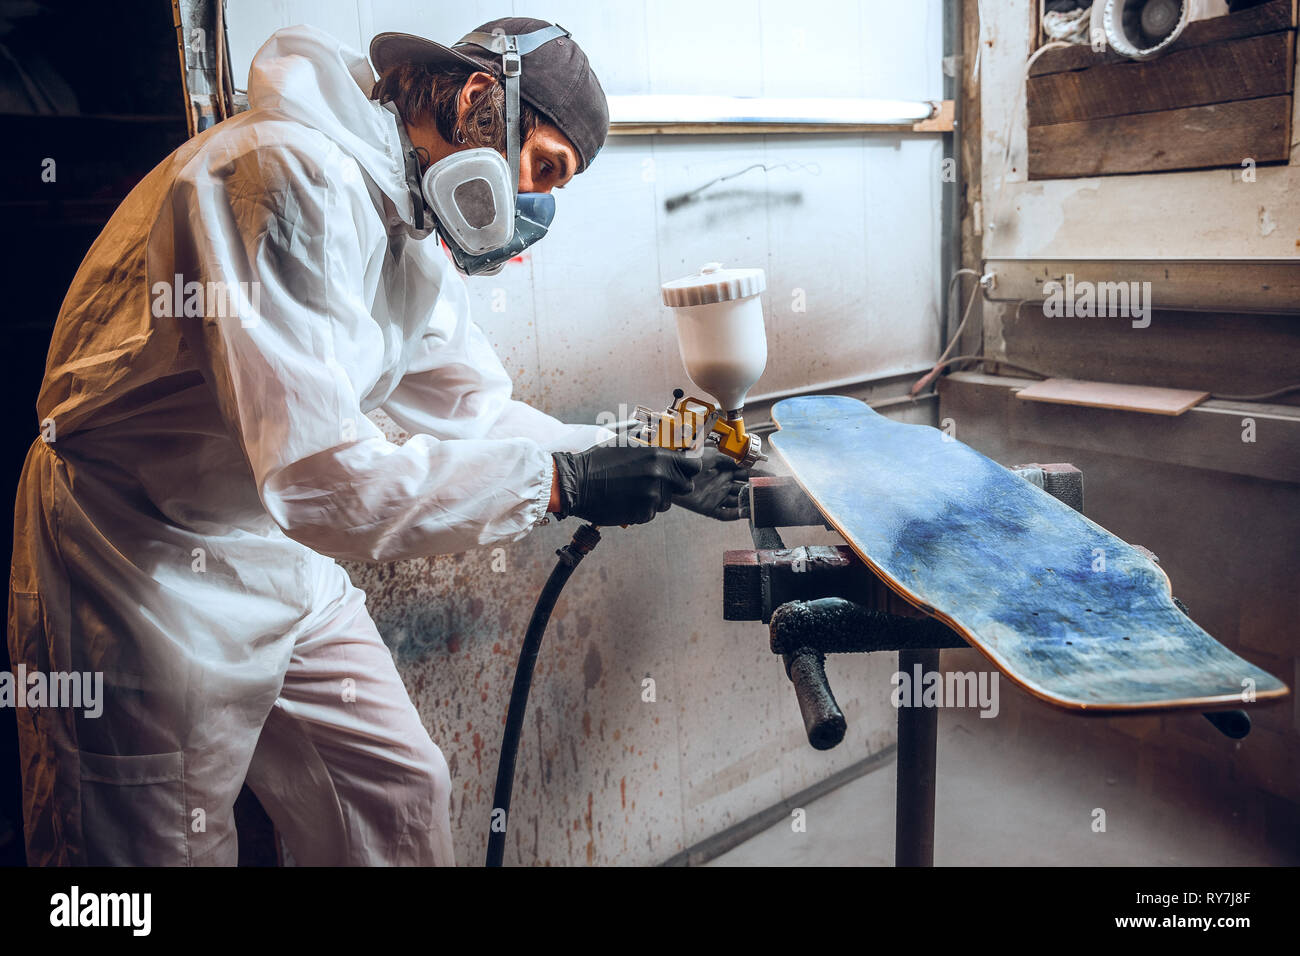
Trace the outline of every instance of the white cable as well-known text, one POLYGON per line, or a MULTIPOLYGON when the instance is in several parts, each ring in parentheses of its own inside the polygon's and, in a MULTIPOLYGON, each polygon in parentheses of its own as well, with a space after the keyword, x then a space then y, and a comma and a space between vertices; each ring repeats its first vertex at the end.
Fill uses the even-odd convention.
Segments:
POLYGON ((976 270, 969 268, 963 267, 954 272, 949 281, 947 288, 945 303, 949 305, 953 292, 953 285, 961 275, 966 274, 979 278, 981 274, 976 270))
MULTIPOLYGON (((950 278, 947 287, 945 301, 945 308, 949 317, 952 313, 952 298, 954 289, 954 285, 963 274, 967 274, 979 278, 981 274, 976 270, 964 267, 955 271, 950 278)), ((957 336, 953 335, 950 339, 948 344, 955 340, 957 336)))
POLYGON ((949 343, 941 355, 936 366, 941 366, 957 344, 970 316, 973 303, 980 290, 980 284, 976 283, 968 300, 961 320, 949 343))

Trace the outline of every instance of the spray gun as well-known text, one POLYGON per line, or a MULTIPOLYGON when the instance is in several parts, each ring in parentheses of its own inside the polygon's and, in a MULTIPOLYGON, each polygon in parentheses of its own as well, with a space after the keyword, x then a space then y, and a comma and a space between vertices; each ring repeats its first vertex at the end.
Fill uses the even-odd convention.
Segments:
POLYGON ((760 294, 765 290, 765 274, 760 268, 725 269, 717 262, 705 264, 696 274, 662 284, 662 302, 675 310, 680 356, 693 383, 717 400, 717 405, 676 389, 667 408, 661 412, 639 405, 634 412, 636 424, 628 438, 636 443, 698 452, 706 444, 710 444, 746 468, 764 459, 759 438, 744 430, 743 407, 747 393, 765 369, 767 350, 760 294))
MULTIPOLYGON (((765 290, 765 275, 762 269, 725 269, 718 263, 707 263, 697 274, 662 284, 663 303, 675 310, 680 355, 692 382, 718 401, 714 404, 675 389, 672 400, 663 413, 638 405, 629 442, 697 452, 710 443, 746 468, 767 457, 760 452, 760 439, 745 430, 742 414, 746 394, 765 370, 767 350, 760 295, 765 290)), ((581 525, 571 542, 556 551, 559 559, 536 603, 521 649, 505 723, 489 826, 486 866, 502 866, 516 759, 534 668, 550 615, 564 586, 578 564, 600 541, 600 532, 593 524, 581 525)))

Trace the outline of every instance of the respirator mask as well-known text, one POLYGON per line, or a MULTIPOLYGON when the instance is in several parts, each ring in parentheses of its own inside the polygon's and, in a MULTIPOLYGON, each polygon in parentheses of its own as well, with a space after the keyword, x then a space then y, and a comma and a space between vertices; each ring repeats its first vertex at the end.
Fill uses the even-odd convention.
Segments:
POLYGON ((421 176, 418 161, 402 123, 398 123, 406 156, 408 184, 415 196, 415 228, 418 233, 428 229, 425 219, 429 216, 450 252, 457 268, 468 276, 495 275, 505 263, 542 238, 554 216, 555 202, 550 193, 518 193, 520 154, 520 80, 523 56, 552 39, 570 36, 562 27, 551 26, 524 35, 472 32, 455 45, 475 45, 501 55, 505 100, 507 157, 488 147, 456 151, 428 167, 421 176))

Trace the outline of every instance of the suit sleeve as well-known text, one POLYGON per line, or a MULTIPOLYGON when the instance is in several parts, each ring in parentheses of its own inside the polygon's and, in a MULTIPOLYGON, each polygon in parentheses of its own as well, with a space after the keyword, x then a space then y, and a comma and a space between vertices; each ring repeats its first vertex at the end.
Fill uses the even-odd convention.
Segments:
MULTIPOLYGON (((223 283, 234 308, 185 320, 183 327, 202 371, 214 389, 226 427, 244 451, 266 511, 286 535, 319 552, 341 559, 388 561, 436 553, 451 553, 524 536, 544 514, 552 481, 552 457, 538 442, 524 436, 496 437, 488 428, 419 432, 403 445, 392 444, 362 412, 361 401, 383 374, 387 331, 370 314, 364 289, 388 251, 382 239, 367 241, 371 202, 351 161, 322 141, 322 152, 265 147, 228 160, 225 164, 181 179, 173 196, 173 220, 188 225, 176 237, 188 245, 188 269, 206 283, 223 283)), ((490 410, 500 399, 484 394, 482 414, 496 421, 490 410)), ((468 410, 478 398, 470 394, 460 396, 468 410)))

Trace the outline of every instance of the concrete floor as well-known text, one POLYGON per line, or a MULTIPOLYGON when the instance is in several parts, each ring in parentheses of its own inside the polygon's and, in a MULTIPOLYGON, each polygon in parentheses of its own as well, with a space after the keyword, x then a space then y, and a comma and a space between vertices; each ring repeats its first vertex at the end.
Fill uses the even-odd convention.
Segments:
MULTIPOLYGON (((1300 855, 1295 846, 1269 846, 1258 834, 1259 828, 1207 795, 1199 797, 1186 786, 1179 793, 1141 793, 1135 775, 1114 772, 1115 758, 1085 747, 1055 746, 1050 737, 1033 738, 1000 733, 995 721, 982 721, 971 712, 947 711, 940 714, 935 849, 935 865, 1077 865, 1094 866, 1297 865, 1300 855), (1093 809, 1106 810, 1106 833, 1092 832, 1093 809)), ((896 763, 892 761, 810 803, 806 808, 806 832, 794 833, 790 822, 781 822, 708 863, 712 866, 892 866, 896 763)))

